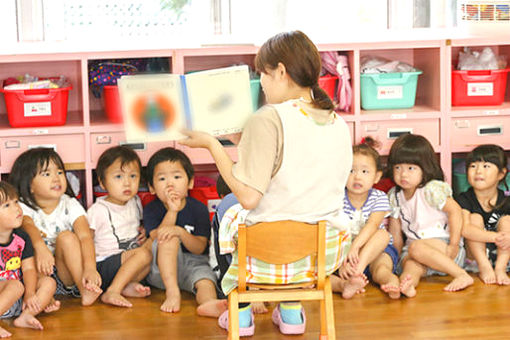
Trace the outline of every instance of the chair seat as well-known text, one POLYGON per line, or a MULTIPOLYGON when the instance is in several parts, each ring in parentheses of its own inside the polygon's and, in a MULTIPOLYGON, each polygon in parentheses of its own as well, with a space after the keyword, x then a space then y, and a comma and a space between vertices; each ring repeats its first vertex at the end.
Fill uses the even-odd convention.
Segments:
POLYGON ((311 282, 307 282, 301 283, 282 285, 268 284, 256 284, 248 283, 245 285, 249 288, 253 288, 271 290, 284 290, 300 288, 310 288, 315 286, 316 282, 312 281, 311 282))

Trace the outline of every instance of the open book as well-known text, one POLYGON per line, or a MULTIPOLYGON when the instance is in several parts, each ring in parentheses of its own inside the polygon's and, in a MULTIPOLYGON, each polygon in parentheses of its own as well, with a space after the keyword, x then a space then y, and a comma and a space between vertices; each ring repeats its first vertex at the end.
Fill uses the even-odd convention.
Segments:
POLYGON ((127 140, 131 142, 141 141, 145 142, 182 139, 183 135, 179 131, 184 128, 207 132, 215 136, 240 132, 249 116, 253 112, 248 65, 243 65, 190 73, 186 75, 169 74, 139 75, 124 76, 119 79, 118 83, 127 140))

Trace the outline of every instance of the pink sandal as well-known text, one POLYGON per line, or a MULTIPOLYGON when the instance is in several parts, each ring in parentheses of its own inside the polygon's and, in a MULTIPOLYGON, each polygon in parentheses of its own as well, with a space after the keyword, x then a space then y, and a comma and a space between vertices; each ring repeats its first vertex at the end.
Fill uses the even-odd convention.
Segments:
POLYGON ((303 323, 296 325, 284 323, 280 311, 280 307, 279 305, 273 310, 272 319, 273 323, 278 326, 281 333, 291 335, 303 334, 305 331, 306 322, 306 318, 304 308, 301 308, 301 312, 303 323))
MULTIPOLYGON (((251 326, 247 327, 239 328, 239 336, 244 337, 249 336, 253 336, 254 334, 255 327, 254 320, 254 315, 252 311, 251 314, 251 326)), ((229 319, 228 314, 229 316, 228 310, 227 310, 222 313, 218 319, 218 323, 220 327, 228 331, 229 321, 229 319)))

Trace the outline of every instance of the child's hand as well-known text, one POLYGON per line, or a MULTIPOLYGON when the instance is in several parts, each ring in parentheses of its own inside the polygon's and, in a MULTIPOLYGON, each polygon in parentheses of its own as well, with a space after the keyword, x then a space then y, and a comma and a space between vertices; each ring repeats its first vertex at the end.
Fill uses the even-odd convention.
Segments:
POLYGON ((99 289, 101 285, 102 282, 100 274, 95 269, 91 269, 89 270, 84 270, 82 278, 82 285, 87 289, 91 290, 95 290, 91 288, 95 288, 99 289), (96 287, 91 287, 91 286, 95 286, 96 287))
POLYGON ((146 230, 142 227, 144 226, 139 226, 138 229, 139 234, 138 235, 136 240, 138 245, 142 245, 147 239, 145 231, 146 230))
POLYGON ((39 299, 38 298, 36 294, 28 295, 25 292, 24 300, 23 298, 22 310, 28 309, 29 312, 33 315, 38 314, 42 309, 39 299))
POLYGON ((352 246, 347 256, 347 262, 349 262, 354 268, 359 262, 359 248, 354 248, 352 246))
POLYGON ((48 276, 52 274, 55 263, 55 259, 53 255, 46 245, 39 247, 35 251, 35 255, 37 271, 42 274, 48 276))
POLYGON ((175 212, 179 211, 182 199, 178 194, 172 191, 167 191, 166 194, 166 203, 169 210, 175 212))
POLYGON ((456 258, 458 253, 459 247, 460 246, 456 245, 449 244, 447 247, 446 251, 446 255, 452 259, 454 259, 456 258))
POLYGON ((495 243, 497 247, 501 249, 506 250, 510 249, 510 234, 509 234, 505 232, 497 232, 497 235, 495 243))
POLYGON ((177 237, 180 241, 180 236, 182 231, 184 231, 184 229, 176 226, 166 226, 164 227, 160 227, 158 230, 157 235, 157 239, 159 243, 167 241, 174 237, 177 237))
POLYGON ((193 148, 209 148, 216 139, 208 133, 196 131, 184 130, 180 132, 189 138, 178 140, 177 143, 183 145, 193 148))
POLYGON ((346 259, 341 267, 339 271, 339 277, 345 280, 348 280, 351 276, 355 274, 356 271, 354 266, 349 262, 346 259))

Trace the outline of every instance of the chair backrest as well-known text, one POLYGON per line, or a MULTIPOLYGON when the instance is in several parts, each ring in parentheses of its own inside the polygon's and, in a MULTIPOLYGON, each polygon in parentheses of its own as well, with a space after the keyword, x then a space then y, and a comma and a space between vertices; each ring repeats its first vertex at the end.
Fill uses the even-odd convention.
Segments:
POLYGON ((295 262, 308 256, 312 256, 317 262, 317 281, 315 281, 319 289, 323 287, 325 276, 325 239, 326 225, 325 221, 321 221, 316 224, 310 224, 302 222, 291 221, 287 221, 266 222, 260 223, 247 227, 244 225, 239 225, 238 238, 238 245, 239 269, 238 273, 239 285, 239 290, 244 291, 246 287, 246 256, 250 256, 268 263, 279 265, 295 262))

